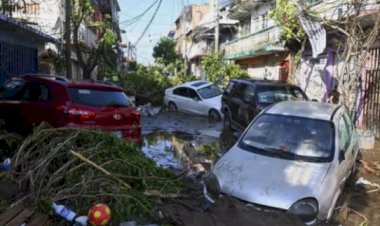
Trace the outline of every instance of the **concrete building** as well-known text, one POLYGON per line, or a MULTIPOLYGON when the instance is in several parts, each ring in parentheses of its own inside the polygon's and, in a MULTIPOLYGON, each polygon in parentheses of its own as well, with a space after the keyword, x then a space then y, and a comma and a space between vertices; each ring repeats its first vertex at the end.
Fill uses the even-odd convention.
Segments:
MULTIPOLYGON (((55 74, 52 58, 49 57, 51 52, 57 53, 62 48, 65 43, 64 37, 65 27, 65 0, 26 0, 24 1, 17 1, 11 8, 9 13, 12 18, 24 24, 26 24, 38 30, 59 40, 60 44, 56 45, 47 44, 39 53, 40 59, 43 64, 44 71, 42 72, 55 74)), ((97 46, 98 38, 98 28, 94 24, 95 21, 103 20, 106 14, 110 15, 112 21, 114 34, 121 40, 120 31, 118 24, 118 13, 120 10, 117 0, 93 0, 95 5, 95 13, 94 11, 93 21, 83 23, 80 28, 79 33, 79 43, 71 43, 74 44, 78 44, 86 48, 93 48, 97 46)), ((71 61, 73 78, 76 79, 83 79, 82 67, 78 64, 78 60, 75 51, 72 49, 72 63, 71 61)), ((118 56, 121 55, 120 48, 115 48, 115 52, 116 56, 115 60, 119 60, 118 56)), ((98 70, 97 67, 92 73, 92 77, 96 79, 98 70)))
POLYGON ((176 50, 183 58, 187 62, 188 58, 188 54, 193 43, 192 32, 202 20, 209 12, 210 8, 208 4, 203 4, 201 5, 191 5, 185 6, 180 15, 175 22, 176 26, 175 36, 176 44, 176 50))
POLYGON ((38 52, 44 49, 44 47, 50 43, 54 45, 57 41, 53 38, 31 27, 18 22, 0 13, 0 84, 12 77, 27 73, 40 73, 43 69, 40 61, 38 58, 38 52))
POLYGON ((216 19, 219 15, 219 23, 218 23, 220 35, 219 36, 219 50, 222 43, 231 40, 233 35, 236 30, 236 25, 238 21, 228 19, 227 16, 228 11, 223 3, 221 7, 217 7, 216 0, 209 0, 208 4, 200 5, 194 5, 186 6, 179 17, 176 21, 176 30, 175 34, 176 44, 176 51, 181 54, 188 68, 189 73, 199 78, 206 78, 200 64, 203 57, 212 54, 215 50, 215 35, 216 19))
POLYGON ((290 58, 284 43, 281 39, 281 29, 269 16, 270 11, 276 7, 276 0, 262 1, 251 1, 231 0, 232 5, 228 17, 239 21, 238 31, 235 36, 235 38, 224 45, 225 59, 233 61, 249 74, 250 77, 258 79, 283 80, 287 80, 289 75, 290 63, 290 58))
MULTIPOLYGON (((342 58, 342 54, 344 50, 343 46, 347 46, 347 41, 345 36, 335 29, 328 26, 324 26, 327 34, 325 51, 320 54, 316 57, 312 57, 312 49, 310 45, 307 45, 302 57, 300 69, 294 78, 294 82, 304 89, 309 97, 321 101, 326 102, 335 85, 338 85, 338 90, 341 94, 341 101, 345 98, 344 103, 352 112, 352 117, 359 127, 373 131, 380 137, 380 82, 379 84, 380 76, 380 39, 378 38, 369 49, 363 49, 365 52, 365 58, 357 60, 363 62, 350 62, 349 69, 350 76, 346 74, 347 70, 343 70, 344 62, 342 58), (349 77, 354 76, 355 80, 349 80, 349 77), (359 72, 354 68, 359 68, 359 72)), ((375 0, 362 0, 354 6, 351 1, 342 1, 344 2, 332 1, 328 2, 322 1, 311 1, 303 6, 317 14, 322 18, 329 20, 343 20, 349 16, 357 18, 362 29, 366 30, 373 29, 375 23, 379 16, 380 6, 379 2, 375 0)))

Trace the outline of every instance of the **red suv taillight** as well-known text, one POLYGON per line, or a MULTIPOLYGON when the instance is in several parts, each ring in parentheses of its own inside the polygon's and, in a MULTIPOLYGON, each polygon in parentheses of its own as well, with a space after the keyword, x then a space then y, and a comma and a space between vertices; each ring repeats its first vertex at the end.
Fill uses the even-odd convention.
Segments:
POLYGON ((62 105, 57 107, 57 110, 59 110, 66 114, 67 114, 68 118, 71 119, 77 120, 84 121, 95 119, 96 115, 96 113, 92 111, 80 109, 76 107, 70 107, 62 105))

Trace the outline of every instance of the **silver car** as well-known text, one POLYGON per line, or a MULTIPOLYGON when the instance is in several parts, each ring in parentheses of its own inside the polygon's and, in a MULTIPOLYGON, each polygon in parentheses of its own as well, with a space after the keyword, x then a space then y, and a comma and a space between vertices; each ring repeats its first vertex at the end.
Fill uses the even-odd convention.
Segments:
MULTIPOLYGON (((359 151, 358 138, 352 122, 344 107, 314 102, 302 102, 286 101, 274 105, 268 108, 255 118, 233 147, 217 162, 213 169, 213 177, 217 179, 217 187, 220 187, 222 193, 232 196, 261 208, 275 209, 299 216, 308 225, 313 225, 320 221, 325 221, 331 218, 338 199, 348 178, 355 168, 356 160, 359 151)), ((215 195, 215 188, 206 188, 211 183, 205 183, 205 193, 208 198, 213 197, 208 190, 214 189, 215 195)))

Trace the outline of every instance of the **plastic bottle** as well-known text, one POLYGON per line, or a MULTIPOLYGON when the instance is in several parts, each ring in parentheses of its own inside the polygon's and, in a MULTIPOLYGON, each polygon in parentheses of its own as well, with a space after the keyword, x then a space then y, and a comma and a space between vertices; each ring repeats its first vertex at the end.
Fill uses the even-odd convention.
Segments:
POLYGON ((12 159, 9 158, 5 159, 3 163, 0 165, 0 172, 8 172, 10 169, 11 164, 11 160, 12 159))
POLYGON ((81 216, 77 217, 77 214, 65 206, 63 205, 58 205, 53 202, 52 205, 53 210, 54 208, 55 213, 69 222, 75 222, 74 226, 85 226, 87 225, 88 217, 86 216, 81 216))
POLYGON ((77 214, 68 208, 63 205, 58 205, 53 202, 52 207, 57 215, 58 215, 66 220, 70 222, 73 222, 77 214))

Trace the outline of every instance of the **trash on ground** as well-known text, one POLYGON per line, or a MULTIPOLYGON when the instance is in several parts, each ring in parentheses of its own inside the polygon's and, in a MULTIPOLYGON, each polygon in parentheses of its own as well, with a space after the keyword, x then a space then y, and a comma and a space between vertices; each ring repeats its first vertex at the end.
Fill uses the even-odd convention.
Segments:
POLYGON ((373 132, 371 131, 358 131, 359 139, 359 147, 364 150, 374 149, 375 143, 375 136, 373 132))
POLYGON ((151 103, 147 103, 149 104, 138 106, 138 108, 139 108, 142 115, 147 116, 152 116, 156 115, 161 111, 161 107, 154 107, 151 103))
POLYGON ((13 180, 20 185, 20 193, 24 195, 11 205, 25 205, 31 208, 39 207, 42 213, 48 213, 52 210, 50 200, 67 205, 78 213, 88 213, 88 207, 99 202, 106 203, 112 210, 112 225, 120 223, 127 217, 141 216, 154 217, 153 211, 157 206, 156 198, 167 197, 178 195, 182 188, 182 184, 175 176, 173 172, 157 167, 153 161, 145 157, 141 151, 136 145, 117 138, 112 134, 94 130, 87 130, 68 128, 54 129, 42 124, 28 137, 20 144, 13 156, 11 172, 13 176, 13 180), (129 208, 125 208, 125 203, 128 203, 129 208))
POLYGON ((369 191, 366 192, 369 193, 380 191, 380 185, 376 183, 371 182, 367 180, 362 177, 361 177, 356 181, 356 185, 363 185, 372 187, 376 188, 376 189, 369 191))

